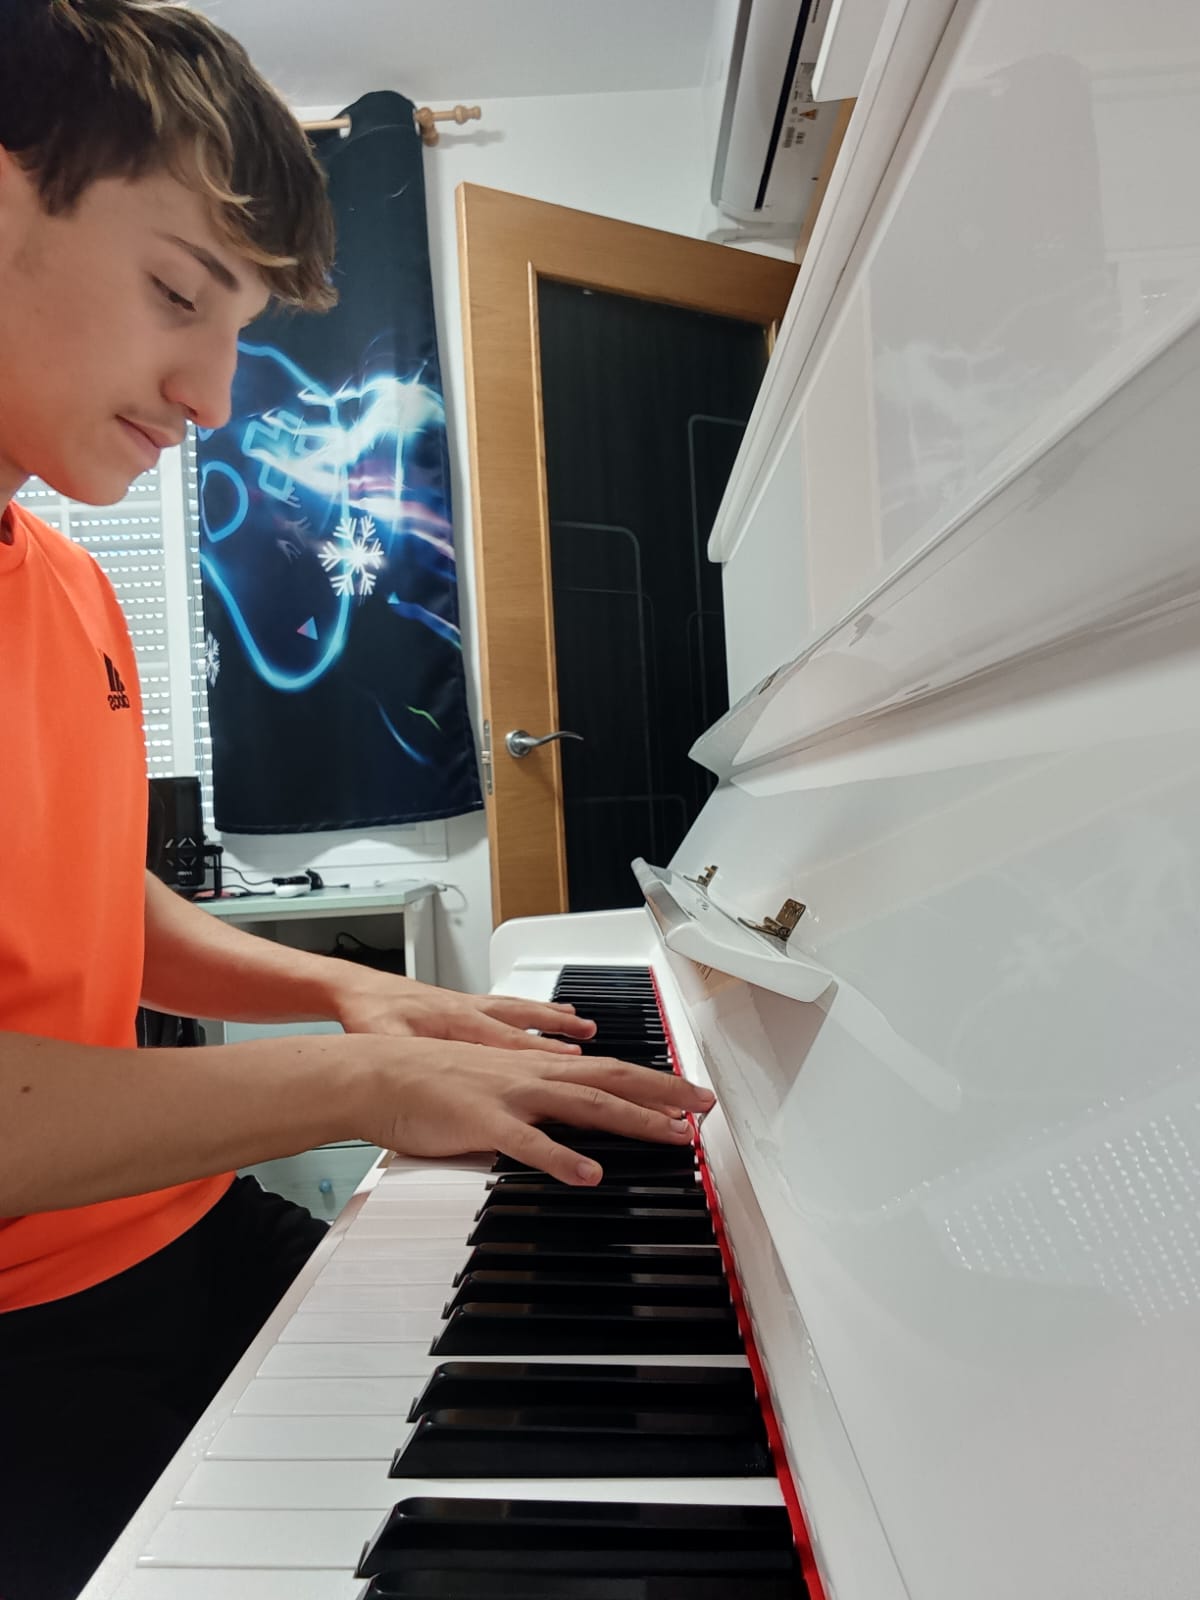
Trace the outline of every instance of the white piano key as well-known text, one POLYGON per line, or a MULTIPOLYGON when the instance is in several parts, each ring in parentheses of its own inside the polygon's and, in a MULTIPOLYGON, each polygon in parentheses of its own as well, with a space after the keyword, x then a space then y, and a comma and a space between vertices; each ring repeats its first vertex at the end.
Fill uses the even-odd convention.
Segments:
MULTIPOLYGON (((314 1286, 399 1285, 439 1284, 449 1286, 455 1273, 462 1267, 466 1258, 466 1248, 443 1249, 423 1256, 383 1250, 380 1241, 371 1241, 373 1246, 381 1246, 379 1255, 339 1254, 329 1262, 319 1275, 314 1286)), ((438 1241, 422 1241, 435 1246, 438 1241)))
POLYGON ((438 1185, 426 1184, 382 1190, 378 1188, 369 1195, 363 1205, 361 1216, 399 1213, 435 1216, 469 1216, 487 1194, 487 1187, 482 1181, 474 1184, 438 1185))
POLYGON ((303 1313, 361 1312, 428 1312, 440 1315, 451 1288, 449 1280, 433 1283, 366 1284, 326 1283, 319 1281, 306 1294, 299 1309, 303 1313))
MULTIPOLYGON (((428 1343, 378 1344, 301 1342, 275 1345, 266 1353, 258 1370, 260 1376, 310 1378, 426 1375, 450 1357, 431 1357, 428 1343)), ((744 1368, 749 1364, 743 1354, 688 1356, 665 1353, 620 1356, 601 1353, 569 1356, 535 1355, 518 1358, 527 1363, 567 1362, 588 1365, 693 1366, 744 1368)), ((506 1361, 512 1357, 472 1355, 471 1361, 506 1361)))
POLYGON ((456 1238, 405 1239, 388 1235, 367 1237, 352 1231, 344 1237, 337 1249, 327 1260, 327 1267, 355 1260, 381 1260, 417 1264, 429 1261, 450 1261, 454 1263, 450 1271, 456 1271, 465 1259, 469 1248, 464 1244, 465 1230, 456 1238))
POLYGON ((286 1460, 265 1462, 221 1459, 200 1462, 178 1493, 176 1504, 179 1509, 331 1509, 388 1510, 407 1493, 400 1481, 387 1478, 390 1460, 286 1460))
POLYGON ((291 1416, 235 1415, 220 1427, 205 1452, 206 1460, 235 1459, 268 1462, 293 1459, 326 1460, 352 1459, 390 1462, 396 1449, 404 1443, 412 1429, 404 1413, 392 1415, 291 1416))
POLYGON ((350 1575, 359 1560, 364 1544, 374 1536, 382 1521, 376 1509, 316 1509, 274 1511, 257 1509, 171 1510, 153 1532, 137 1565, 145 1567, 215 1567, 283 1569, 325 1569, 350 1575))
POLYGON ((360 1238, 402 1241, 419 1238, 446 1242, 455 1241, 461 1245, 465 1256, 467 1247, 465 1241, 469 1226, 464 1217, 424 1217, 403 1212, 382 1211, 368 1215, 365 1211, 355 1218, 353 1225, 356 1235, 360 1238))
POLYGON ((461 1480, 391 1479, 398 1491, 381 1516, 378 1506, 338 1509, 305 1507, 288 1509, 176 1507, 158 1524, 138 1565, 142 1566, 352 1570, 364 1545, 377 1533, 391 1504, 408 1497, 423 1496, 551 1499, 571 1503, 636 1502, 727 1505, 775 1505, 783 1502, 775 1479, 673 1480, 669 1479, 461 1480))
POLYGON ((166 1570, 144 1569, 132 1573, 114 1593, 113 1600, 358 1600, 365 1588, 363 1580, 332 1572, 258 1571, 223 1569, 202 1570, 173 1568, 166 1570))
POLYGON ((403 1184, 414 1185, 431 1184, 435 1185, 476 1183, 488 1174, 496 1156, 488 1151, 473 1158, 463 1157, 448 1163, 405 1156, 393 1155, 381 1172, 376 1187, 381 1189, 403 1184))
POLYGON ((343 1340, 351 1343, 378 1342, 399 1343, 424 1341, 427 1349, 442 1325, 440 1314, 424 1311, 415 1311, 410 1313, 300 1313, 292 1317, 280 1333, 281 1342, 335 1342, 343 1340))
POLYGON ((344 1416, 387 1414, 404 1415, 423 1384, 423 1375, 414 1374, 397 1378, 368 1377, 338 1378, 256 1378, 247 1385, 234 1408, 234 1416, 344 1416))
POLYGON ((429 1354, 429 1341, 388 1344, 368 1344, 348 1342, 275 1343, 265 1354, 258 1370, 260 1376, 310 1378, 337 1377, 395 1377, 429 1373, 437 1363, 429 1354))
POLYGON ((266 1463, 222 1460, 202 1462, 192 1473, 178 1495, 177 1508, 262 1510, 345 1509, 373 1510, 380 1515, 403 1499, 428 1495, 449 1498, 533 1498, 566 1501, 775 1505, 783 1503, 778 1481, 772 1477, 745 1479, 707 1478, 685 1479, 461 1479, 389 1478, 387 1462, 297 1460, 266 1463))

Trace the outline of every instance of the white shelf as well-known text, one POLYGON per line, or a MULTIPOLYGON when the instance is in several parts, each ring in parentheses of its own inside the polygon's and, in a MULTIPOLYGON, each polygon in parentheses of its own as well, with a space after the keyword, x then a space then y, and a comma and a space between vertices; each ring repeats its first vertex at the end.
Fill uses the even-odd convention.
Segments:
POLYGON ((436 893, 438 886, 434 881, 422 879, 399 879, 390 884, 380 887, 333 890, 324 889, 293 897, 282 897, 271 894, 255 894, 192 902, 213 914, 228 920, 245 921, 273 921, 388 912, 404 909, 436 893))

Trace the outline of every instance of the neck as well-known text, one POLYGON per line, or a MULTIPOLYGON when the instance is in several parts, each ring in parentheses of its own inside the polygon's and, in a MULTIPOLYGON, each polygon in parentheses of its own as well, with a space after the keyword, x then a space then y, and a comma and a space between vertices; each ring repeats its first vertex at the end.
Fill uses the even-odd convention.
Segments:
POLYGON ((14 537, 9 509, 13 498, 27 477, 0 455, 0 543, 11 544, 14 537))

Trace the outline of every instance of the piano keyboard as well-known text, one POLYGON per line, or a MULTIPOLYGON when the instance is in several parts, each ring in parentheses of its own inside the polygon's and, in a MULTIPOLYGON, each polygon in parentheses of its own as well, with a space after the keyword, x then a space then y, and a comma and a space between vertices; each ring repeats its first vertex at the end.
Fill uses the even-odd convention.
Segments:
MULTIPOLYGON (((597 1189, 568 1189, 502 1156, 490 1164, 391 1161, 334 1243, 327 1239, 281 1308, 295 1307, 265 1349, 262 1334, 194 1434, 194 1466, 177 1492, 126 1530, 137 1554, 105 1562, 83 1600, 523 1600, 800 1600, 807 1593, 693 1153, 564 1128, 562 1136, 605 1167, 597 1189)), ((553 992, 599 1023, 588 1049, 671 1071, 669 1047, 648 969, 565 967, 553 992)))

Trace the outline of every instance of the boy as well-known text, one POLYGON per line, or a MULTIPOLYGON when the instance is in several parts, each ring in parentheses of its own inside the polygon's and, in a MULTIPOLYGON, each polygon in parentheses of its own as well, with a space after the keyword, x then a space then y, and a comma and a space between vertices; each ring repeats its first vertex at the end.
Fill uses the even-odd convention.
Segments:
POLYGON ((680 1143, 689 1137, 682 1116, 712 1099, 676 1079, 580 1055, 576 1045, 531 1037, 538 1027, 583 1040, 593 1027, 567 1010, 507 999, 461 996, 278 947, 228 928, 145 876, 146 780, 133 652, 112 592, 89 557, 18 507, 13 496, 32 474, 85 503, 111 503, 192 423, 212 429, 226 420, 239 331, 272 299, 314 310, 328 306, 333 238, 320 172, 294 119, 229 38, 196 14, 159 0, 0 0, 0 640, 5 668, 0 710, 0 1588, 4 1600, 62 1600, 75 1595, 323 1231, 306 1213, 231 1175, 236 1167, 350 1137, 428 1157, 497 1146, 569 1183, 595 1183, 600 1173, 535 1126, 555 1120, 680 1143), (138 1001, 166 1011, 257 1020, 336 1018, 346 1032, 180 1052, 134 1049, 133 1020, 138 1001), (94 846, 68 848, 79 798, 94 818, 94 846), (106 657, 129 691, 112 704, 106 657))

